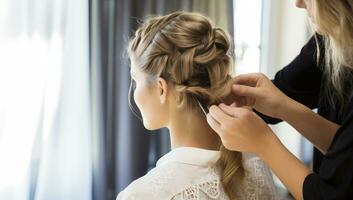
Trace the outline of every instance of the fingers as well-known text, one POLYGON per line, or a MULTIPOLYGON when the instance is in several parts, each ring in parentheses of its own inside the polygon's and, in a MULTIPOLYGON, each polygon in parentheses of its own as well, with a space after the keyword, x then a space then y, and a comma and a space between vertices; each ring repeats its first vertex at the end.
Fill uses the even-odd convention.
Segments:
POLYGON ((222 111, 229 115, 235 117, 233 118, 238 118, 243 116, 247 114, 249 113, 247 112, 251 112, 251 108, 250 110, 249 107, 234 107, 223 104, 220 104, 219 107, 222 111))
POLYGON ((234 95, 232 91, 231 90, 227 97, 223 100, 223 104, 224 103, 228 105, 232 104, 233 102, 234 104, 234 101, 237 97, 234 95))
POLYGON ((211 106, 209 114, 207 114, 207 121, 210 126, 221 138, 224 136, 225 132, 225 127, 229 127, 229 124, 232 123, 232 113, 229 109, 225 112, 220 108, 218 106, 212 105, 214 106, 211 106))
POLYGON ((231 106, 236 107, 240 107, 249 105, 248 104, 247 97, 241 96, 236 98, 231 106))
POLYGON ((257 97, 259 95, 258 92, 257 88, 249 86, 241 85, 232 85, 232 93, 233 93, 238 96, 253 97, 257 97))
POLYGON ((210 126, 215 132, 221 136, 223 132, 222 133, 221 125, 212 117, 210 113, 208 113, 206 117, 207 117, 207 121, 210 126))
POLYGON ((249 74, 245 74, 239 75, 233 78, 233 84, 238 84, 250 86, 256 86, 256 84, 260 78, 262 78, 264 75, 260 73, 247 73, 249 74))
POLYGON ((253 106, 253 100, 248 98, 249 97, 234 94, 234 93, 235 92, 231 91, 229 96, 223 100, 223 103, 232 107, 252 106, 253 106))
POLYGON ((230 116, 231 116, 235 117, 233 113, 234 113, 234 112, 233 108, 235 107, 228 106, 222 103, 221 105, 220 103, 218 107, 225 113, 230 116))
POLYGON ((226 113, 221 109, 217 106, 213 105, 214 106, 211 106, 209 112, 213 119, 217 121, 220 125, 224 124, 230 121, 231 120, 233 115, 231 114, 227 115, 229 114, 226 113))

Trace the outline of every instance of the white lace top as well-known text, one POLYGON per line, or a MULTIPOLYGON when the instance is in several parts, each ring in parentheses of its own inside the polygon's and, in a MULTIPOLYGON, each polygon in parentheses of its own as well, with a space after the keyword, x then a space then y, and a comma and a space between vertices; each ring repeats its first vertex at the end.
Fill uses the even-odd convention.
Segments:
MULTIPOLYGON (((200 200, 229 200, 224 190, 220 181, 220 171, 216 163, 220 155, 220 151, 215 151, 189 147, 181 147, 174 149, 158 160, 156 167, 151 170, 144 176, 131 183, 128 187, 118 194, 117 200, 200 200)), ((278 199, 278 197, 270 171, 259 158, 252 154, 247 153, 243 153, 243 165, 245 169, 245 180, 237 189, 236 195, 238 200, 269 200, 278 199)))

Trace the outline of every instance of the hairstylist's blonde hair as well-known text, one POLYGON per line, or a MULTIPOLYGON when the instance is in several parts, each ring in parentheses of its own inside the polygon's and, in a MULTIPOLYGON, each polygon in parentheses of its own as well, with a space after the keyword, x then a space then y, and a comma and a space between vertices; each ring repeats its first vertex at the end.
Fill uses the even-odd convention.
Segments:
POLYGON ((344 81, 352 81, 353 57, 353 0, 308 0, 312 2, 312 14, 313 20, 319 31, 319 33, 323 35, 325 50, 324 49, 325 61, 325 72, 327 73, 327 77, 335 92, 328 91, 328 94, 338 94, 339 100, 345 100, 348 94, 344 91, 345 89, 344 81))
MULTIPOLYGON (((216 104, 222 102, 231 90, 231 76, 233 65, 232 57, 230 54, 231 43, 228 34, 220 28, 214 27, 209 19, 199 14, 184 12, 176 12, 163 16, 159 16, 148 18, 138 29, 129 44, 128 53, 136 68, 148 75, 152 81, 159 77, 164 78, 168 83, 174 85, 177 94, 176 97, 178 108, 183 107, 190 110, 198 112, 202 115, 200 108, 197 103, 196 98, 207 105, 216 104)), ((234 191, 236 187, 235 183, 241 180, 243 176, 244 170, 241 163, 242 155, 240 152, 230 151, 221 146, 221 157, 219 161, 222 171, 222 182, 225 189, 230 198, 234 199, 234 191)))

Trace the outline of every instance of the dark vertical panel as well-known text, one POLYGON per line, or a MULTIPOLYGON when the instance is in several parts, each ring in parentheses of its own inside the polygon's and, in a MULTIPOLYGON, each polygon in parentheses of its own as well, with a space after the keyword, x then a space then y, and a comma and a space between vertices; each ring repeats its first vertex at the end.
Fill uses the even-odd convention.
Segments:
MULTIPOLYGON (((147 0, 143 1, 135 0, 90 0, 90 39, 91 93, 93 116, 94 122, 92 126, 94 130, 93 143, 94 148, 93 155, 93 163, 94 167, 93 176, 94 183, 93 187, 94 199, 115 199, 117 193, 127 186, 130 182, 146 173, 149 168, 153 167, 158 159, 170 150, 170 142, 168 130, 166 128, 152 132, 145 129, 142 122, 135 116, 131 112, 128 105, 128 90, 130 81, 129 70, 129 63, 125 55, 125 49, 129 39, 138 25, 137 20, 142 19, 149 15, 165 14, 173 11, 180 10, 193 11, 193 0, 147 0)), ((200 1, 201 3, 207 4, 209 1, 200 1)))

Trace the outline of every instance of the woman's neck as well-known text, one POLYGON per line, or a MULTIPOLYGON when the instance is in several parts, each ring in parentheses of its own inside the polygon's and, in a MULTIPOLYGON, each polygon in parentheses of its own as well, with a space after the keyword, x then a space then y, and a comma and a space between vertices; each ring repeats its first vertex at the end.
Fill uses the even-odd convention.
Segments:
POLYGON ((179 112, 171 117, 170 122, 168 128, 170 133, 171 145, 172 149, 179 147, 193 147, 214 150, 219 150, 221 142, 219 137, 208 124, 205 116, 201 116, 192 112, 179 112))

